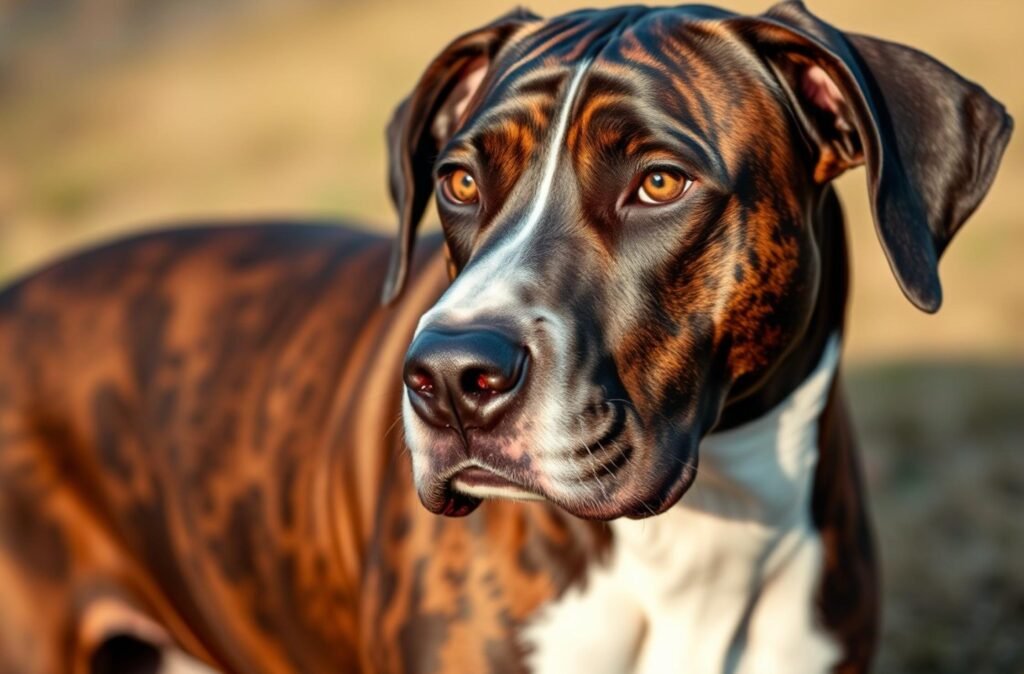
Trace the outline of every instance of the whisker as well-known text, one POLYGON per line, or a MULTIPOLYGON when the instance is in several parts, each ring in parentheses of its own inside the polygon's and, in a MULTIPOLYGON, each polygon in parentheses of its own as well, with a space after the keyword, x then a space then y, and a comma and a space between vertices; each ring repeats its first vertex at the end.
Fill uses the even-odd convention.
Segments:
POLYGON ((392 423, 387 429, 384 434, 382 439, 386 440, 388 436, 394 429, 401 420, 403 416, 401 412, 400 412, 392 423))
POLYGON ((692 458, 685 460, 679 457, 672 457, 687 471, 694 472, 697 470, 697 466, 692 458))

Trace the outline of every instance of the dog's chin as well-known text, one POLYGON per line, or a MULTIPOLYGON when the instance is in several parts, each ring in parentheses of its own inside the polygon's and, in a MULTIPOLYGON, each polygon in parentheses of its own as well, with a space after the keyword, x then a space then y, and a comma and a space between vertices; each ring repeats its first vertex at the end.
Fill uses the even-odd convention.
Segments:
POLYGON ((667 480, 656 488, 646 497, 638 500, 624 508, 621 517, 632 519, 642 519, 661 514, 676 505, 692 485, 696 477, 696 468, 686 467, 676 476, 667 480))
POLYGON ((449 481, 437 483, 425 488, 418 486, 417 492, 423 506, 433 514, 451 517, 464 517, 475 511, 482 502, 482 498, 457 491, 449 481))
POLYGON ((454 490, 447 490, 443 495, 433 498, 426 498, 421 495, 421 500, 424 506, 432 513, 448 517, 464 517, 475 511, 482 502, 482 498, 464 494, 454 490))
POLYGON ((533 500, 545 500, 545 496, 537 489, 510 479, 494 471, 475 464, 469 464, 446 475, 432 478, 426 488, 420 488, 418 492, 422 503, 431 513, 452 517, 461 517, 472 513, 484 500, 493 499, 526 501, 533 500))
POLYGON ((644 480, 638 484, 624 485, 617 491, 620 495, 609 498, 591 499, 574 499, 564 500, 556 498, 549 499, 568 513, 579 518, 589 520, 607 521, 624 518, 629 519, 643 519, 662 514, 674 506, 692 485, 696 475, 696 470, 687 469, 676 475, 671 475, 660 481, 654 479, 644 480))

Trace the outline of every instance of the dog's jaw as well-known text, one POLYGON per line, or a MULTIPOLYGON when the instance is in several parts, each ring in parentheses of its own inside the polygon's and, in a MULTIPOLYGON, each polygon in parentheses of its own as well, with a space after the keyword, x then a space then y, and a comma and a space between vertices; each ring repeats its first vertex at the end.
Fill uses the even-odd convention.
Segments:
POLYGON ((701 445, 702 469, 693 486, 678 504, 659 517, 643 521, 617 520, 610 524, 614 537, 610 564, 594 569, 587 581, 547 607, 524 631, 532 650, 532 672, 549 673, 578 670, 604 674, 630 670, 642 674, 676 670, 684 661, 692 674, 725 672, 783 671, 801 674, 827 671, 840 657, 836 643, 820 629, 814 603, 823 565, 822 543, 811 520, 810 496, 818 455, 818 425, 831 387, 840 352, 838 336, 832 336, 814 372, 781 405, 744 426, 708 436, 701 445), (577 647, 564 649, 570 639, 577 647))

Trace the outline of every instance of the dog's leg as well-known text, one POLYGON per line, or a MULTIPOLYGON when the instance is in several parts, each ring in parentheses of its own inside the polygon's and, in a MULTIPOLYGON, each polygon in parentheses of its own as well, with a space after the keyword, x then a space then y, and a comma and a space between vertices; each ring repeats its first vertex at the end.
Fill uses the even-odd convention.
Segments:
POLYGON ((813 497, 813 515, 824 544, 824 571, 819 601, 823 623, 839 639, 844 651, 844 657, 835 670, 840 674, 860 674, 869 670, 878 635, 880 581, 874 553, 874 546, 855 440, 840 379, 837 377, 822 417, 819 434, 820 452, 813 497))
POLYGON ((79 624, 76 674, 79 670, 84 674, 214 674, 214 670, 188 655, 174 644, 165 630, 129 602, 113 599, 95 601, 79 624))
POLYGON ((89 574, 83 554, 93 559, 110 554, 110 547, 97 533, 89 511, 84 511, 64 479, 60 456, 21 424, 21 417, 12 407, 0 405, 0 586, 3 590, 3 599, 0 603, 0 673, 65 674, 74 670, 72 645, 76 637, 74 609, 76 583, 89 574))

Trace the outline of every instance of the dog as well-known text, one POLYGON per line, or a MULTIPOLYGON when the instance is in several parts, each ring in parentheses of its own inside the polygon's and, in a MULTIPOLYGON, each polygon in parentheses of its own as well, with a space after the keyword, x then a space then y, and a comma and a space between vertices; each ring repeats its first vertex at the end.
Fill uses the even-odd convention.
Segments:
POLYGON ((432 62, 389 124, 390 189, 401 218, 397 241, 315 221, 196 226, 142 235, 65 259, 8 287, 0 300, 0 673, 193 671, 200 666, 227 672, 865 672, 877 638, 878 586, 868 515, 839 373, 848 282, 843 216, 831 180, 864 164, 875 225, 897 282, 913 305, 931 313, 941 305, 938 257, 990 188, 1013 125, 1003 106, 935 60, 908 47, 838 30, 788 1, 756 17, 704 7, 589 9, 546 20, 521 9, 456 39, 432 62), (434 199, 444 231, 414 244, 418 222, 434 199))

